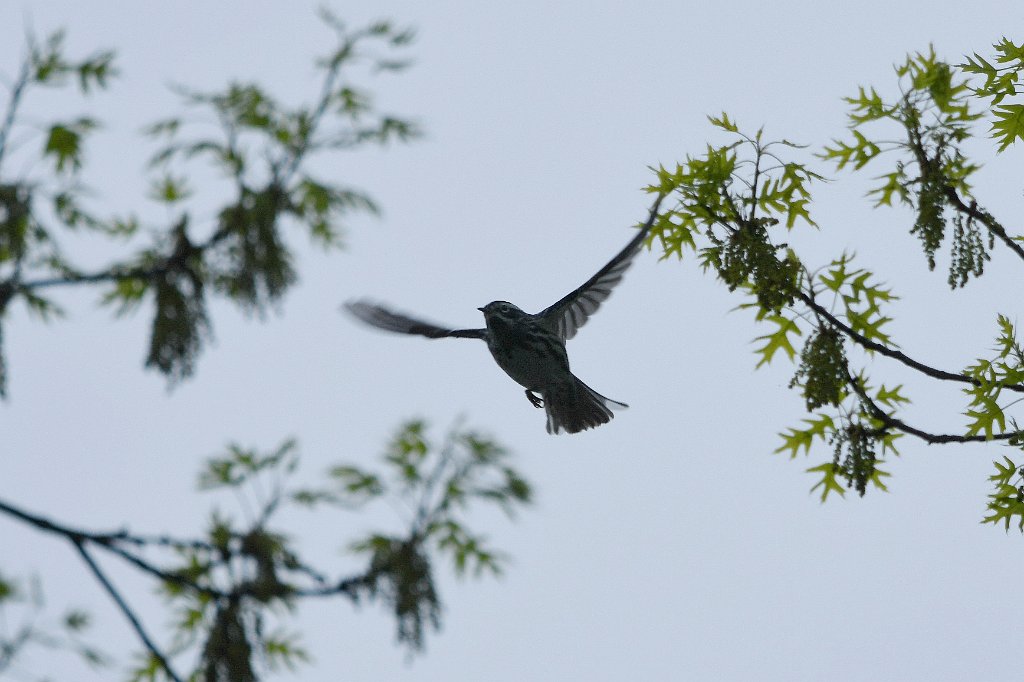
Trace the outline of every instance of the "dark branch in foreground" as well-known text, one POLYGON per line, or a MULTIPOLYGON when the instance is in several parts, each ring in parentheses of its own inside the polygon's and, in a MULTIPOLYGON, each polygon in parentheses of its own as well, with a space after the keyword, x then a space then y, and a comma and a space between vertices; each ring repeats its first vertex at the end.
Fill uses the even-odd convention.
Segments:
POLYGON ((130 538, 124 530, 114 533, 94 533, 56 523, 45 518, 25 511, 0 500, 0 511, 27 523, 41 530, 64 537, 77 544, 91 543, 112 553, 160 580, 186 587, 214 598, 228 598, 229 593, 199 584, 180 575, 163 570, 142 558, 118 546, 118 542, 128 542, 140 546, 145 546, 146 542, 144 538, 130 538))
POLYGON ((846 372, 847 382, 876 419, 882 423, 884 430, 894 429, 906 434, 915 436, 929 444, 939 444, 981 442, 1008 440, 1018 435, 1017 431, 1006 432, 989 436, 979 434, 975 435, 934 434, 912 426, 901 420, 886 413, 867 393, 859 380, 851 374, 847 367, 846 372))
MULTIPOLYGON (((854 330, 815 301, 813 297, 804 292, 798 292, 796 296, 817 314, 860 346, 895 360, 930 377, 946 381, 953 381, 977 386, 981 385, 978 380, 963 374, 950 372, 929 366, 914 359, 899 351, 873 341, 854 330)), ((1024 394, 1024 385, 1016 384, 1000 384, 1000 388, 1024 394)))
POLYGON ((104 588, 130 623, 143 644, 159 663, 169 678, 175 682, 181 682, 181 678, 173 669, 167 659, 151 639, 132 609, 128 605, 118 591, 99 567, 84 546, 84 540, 80 538, 71 538, 72 543, 93 574, 104 588))
MULTIPOLYGON (((179 682, 183 679, 175 673, 166 657, 160 650, 146 631, 134 611, 99 566, 88 550, 90 544, 105 550, 161 581, 208 596, 214 600, 235 602, 244 596, 259 599, 256 585, 246 581, 229 590, 219 589, 199 582, 172 571, 165 570, 120 545, 126 544, 143 547, 153 546, 210 550, 217 549, 206 542, 175 539, 167 536, 135 536, 125 530, 103 533, 90 532, 58 523, 0 500, 0 512, 45 532, 63 537, 72 543, 79 555, 134 629, 145 648, 154 656, 170 679, 179 682)), ((367 573, 329 582, 314 571, 300 564, 290 569, 310 577, 320 585, 302 588, 281 585, 288 595, 300 598, 325 597, 342 594, 357 601, 363 589, 373 589, 379 575, 372 567, 367 573)), ((226 563, 231 557, 226 557, 221 560, 226 563)))
POLYGON ((166 272, 166 268, 141 269, 133 270, 119 270, 115 268, 91 274, 74 273, 64 276, 18 282, 14 282, 12 286, 16 291, 40 289, 49 287, 79 284, 91 284, 124 281, 129 280, 151 280, 166 272))
POLYGON ((992 233, 996 236, 1012 251, 1024 261, 1024 248, 1021 244, 1010 237, 1003 226, 988 213, 978 208, 975 202, 965 203, 953 187, 947 185, 944 190, 947 200, 960 212, 981 223, 992 233))
MULTIPOLYGON (((954 186, 945 181, 942 187, 943 193, 949 203, 958 211, 981 223, 1020 258, 1024 261, 1024 247, 1009 236, 1001 224, 987 212, 978 208, 976 202, 965 203, 954 186)), ((941 175, 941 171, 936 168, 939 164, 938 160, 929 157, 922 139, 921 130, 908 128, 908 141, 906 145, 912 153, 923 173, 927 170, 941 175)))

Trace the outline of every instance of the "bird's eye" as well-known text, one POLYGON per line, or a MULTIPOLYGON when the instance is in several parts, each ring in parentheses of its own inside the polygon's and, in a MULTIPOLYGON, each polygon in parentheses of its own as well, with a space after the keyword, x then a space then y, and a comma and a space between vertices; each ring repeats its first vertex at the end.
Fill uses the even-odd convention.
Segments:
POLYGON ((510 312, 511 309, 509 304, 505 303, 502 303, 500 307, 501 312, 506 313, 510 312))

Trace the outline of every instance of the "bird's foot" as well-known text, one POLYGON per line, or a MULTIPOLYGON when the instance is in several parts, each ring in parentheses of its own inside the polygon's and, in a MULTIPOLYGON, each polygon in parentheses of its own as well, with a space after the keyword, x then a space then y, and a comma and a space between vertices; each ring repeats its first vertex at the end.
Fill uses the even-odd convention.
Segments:
POLYGON ((525 393, 528 399, 535 408, 539 408, 543 407, 544 403, 543 399, 538 396, 531 390, 526 390, 525 393))

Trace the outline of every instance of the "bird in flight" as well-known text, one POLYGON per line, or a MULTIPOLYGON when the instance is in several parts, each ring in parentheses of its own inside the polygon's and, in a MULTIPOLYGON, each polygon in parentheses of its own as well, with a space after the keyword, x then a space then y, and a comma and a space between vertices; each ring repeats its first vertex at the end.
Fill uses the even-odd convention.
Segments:
POLYGON ((659 195, 650 210, 650 216, 638 233, 620 252, 584 284, 541 312, 530 315, 508 301, 494 301, 480 308, 486 324, 484 329, 450 329, 398 313, 366 301, 354 301, 344 304, 347 310, 363 322, 386 331, 427 337, 432 339, 449 337, 480 339, 485 341, 498 366, 524 389, 531 404, 546 411, 548 433, 556 434, 563 430, 570 434, 596 427, 612 420, 612 409, 629 407, 624 403, 612 400, 596 392, 571 373, 565 344, 611 294, 612 290, 622 279, 655 221, 663 195, 659 195))

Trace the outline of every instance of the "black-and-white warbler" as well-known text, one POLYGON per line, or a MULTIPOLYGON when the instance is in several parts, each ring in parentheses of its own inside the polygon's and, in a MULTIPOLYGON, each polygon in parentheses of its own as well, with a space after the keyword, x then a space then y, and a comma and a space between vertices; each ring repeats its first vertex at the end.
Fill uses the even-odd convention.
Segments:
POLYGON ((583 285, 540 313, 530 315, 507 301, 494 301, 479 309, 484 314, 486 329, 450 329, 390 311, 384 307, 363 301, 348 302, 345 307, 363 322, 387 331, 436 338, 449 337, 483 339, 499 367, 514 380, 525 388, 527 397, 536 408, 544 407, 547 415, 546 431, 556 434, 563 430, 573 434, 611 421, 613 408, 626 408, 626 404, 606 398, 589 387, 571 373, 565 344, 610 295, 612 290, 621 280, 655 221, 663 195, 659 195, 651 208, 649 217, 636 236, 609 262, 583 285))

